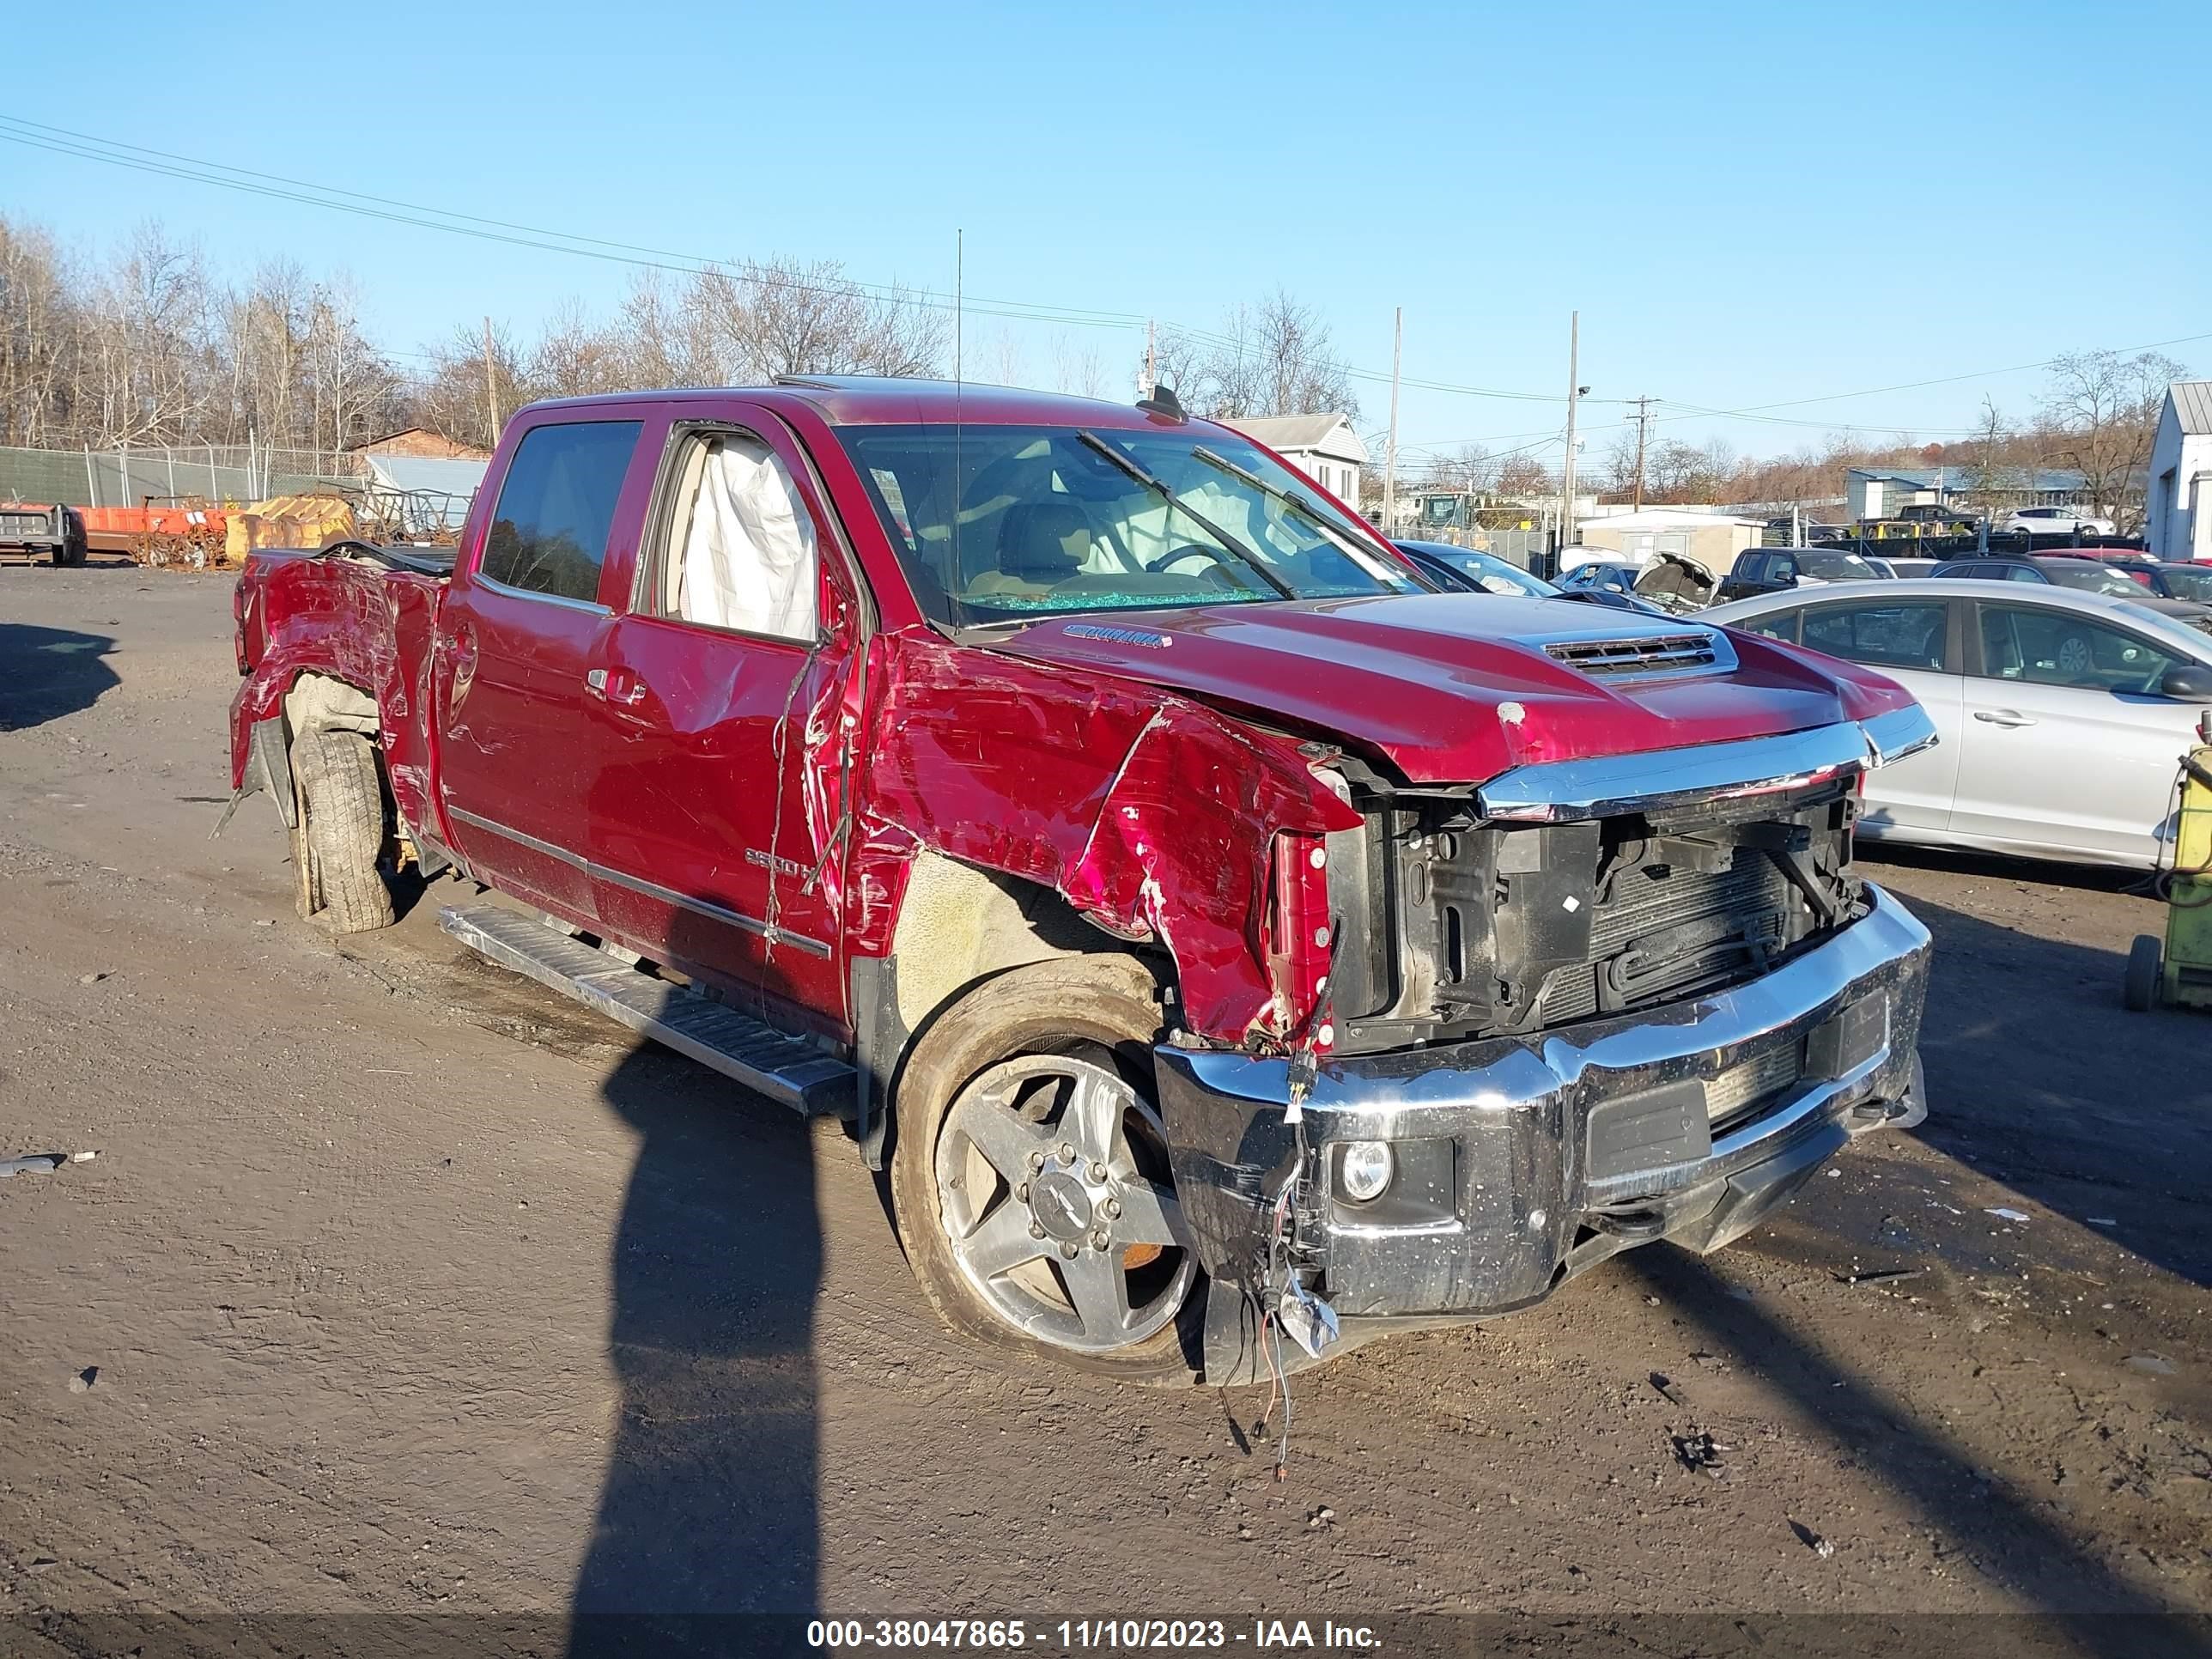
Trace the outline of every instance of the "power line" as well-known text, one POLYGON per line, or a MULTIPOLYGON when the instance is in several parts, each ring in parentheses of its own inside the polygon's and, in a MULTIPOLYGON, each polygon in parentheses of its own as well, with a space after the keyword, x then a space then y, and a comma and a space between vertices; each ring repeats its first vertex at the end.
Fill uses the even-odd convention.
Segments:
MULTIPOLYGON (((0 115, 0 141, 107 165, 495 243, 693 276, 725 269, 731 261, 491 218, 207 161, 9 115, 0 115)), ((1682 413, 1652 419, 1723 418, 1843 432, 1925 432, 1932 435, 1972 435, 1976 428, 1935 428, 1916 422, 1840 422, 1796 420, 1765 412, 2051 368, 2059 359, 2050 359, 1855 391, 1721 409, 1676 403, 1682 413)), ((1143 315, 977 297, 964 303, 969 313, 1051 325, 1133 331, 1147 325, 1143 315)), ((860 294, 952 311, 955 301, 930 289, 846 281, 834 287, 780 276, 766 279, 794 290, 838 297, 860 294)), ((1565 404, 1561 394, 1516 391, 1407 376, 1402 385, 1450 395, 1505 401, 1565 404)), ((1244 343, 1221 333, 1170 324, 1173 331, 1199 341, 1233 348, 1244 343)), ((2208 331, 2116 349, 2133 353, 2212 340, 2208 331)), ((1339 362, 1329 365, 1353 380, 1384 385, 1390 374, 1339 362)), ((1625 405, 1630 399, 1589 399, 1625 405)))
MULTIPOLYGON (((355 204, 389 200, 310 184, 288 189, 198 169, 223 166, 183 157, 143 161, 88 146, 111 141, 76 143, 8 129, 18 118, 0 116, 0 141, 118 167, 351 215, 511 246, 685 275, 724 270, 732 262, 682 253, 653 258, 650 250, 614 251, 628 246, 529 227, 489 228, 507 223, 450 213, 445 210, 399 202, 386 209, 355 204), (356 200, 330 199, 334 194, 352 197, 356 200)), ((1069 326, 1130 328, 1142 326, 1142 318, 1053 309, 1019 301, 969 300, 969 312, 1069 326)), ((926 289, 905 290, 853 282, 833 287, 778 276, 769 279, 775 285, 836 297, 860 294, 898 297, 937 309, 951 310, 953 301, 926 289)))

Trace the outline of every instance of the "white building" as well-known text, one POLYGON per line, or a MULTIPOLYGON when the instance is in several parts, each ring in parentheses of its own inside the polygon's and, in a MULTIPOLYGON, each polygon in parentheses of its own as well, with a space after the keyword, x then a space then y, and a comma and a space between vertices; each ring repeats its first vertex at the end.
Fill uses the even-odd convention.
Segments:
POLYGON ((2155 433, 2148 471, 2146 529, 2148 551, 2152 558, 2178 561, 2212 560, 2212 380, 2176 382, 2170 386, 2155 433))
POLYGON ((1223 422, 1276 453, 1357 513, 1360 507, 1360 470, 1370 456, 1346 414, 1333 412, 1322 414, 1249 418, 1226 417, 1223 422))
MULTIPOLYGON (((1739 552, 1760 544, 1765 527, 1764 520, 1735 517, 1714 511, 1682 507, 1656 507, 1622 512, 1605 512, 1577 526, 1580 543, 1587 549, 1616 553, 1639 566, 1664 553, 1687 557, 1717 573, 1726 573, 1739 552)), ((1569 562, 1570 549, 1562 553, 1563 566, 1569 562)))

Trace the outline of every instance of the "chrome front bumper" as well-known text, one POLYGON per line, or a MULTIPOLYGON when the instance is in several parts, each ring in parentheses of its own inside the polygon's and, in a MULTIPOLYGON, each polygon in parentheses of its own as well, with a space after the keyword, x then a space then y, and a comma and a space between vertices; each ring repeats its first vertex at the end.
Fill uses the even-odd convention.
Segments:
MULTIPOLYGON (((1714 994, 1539 1035, 1340 1060, 1324 1066, 1303 1109, 1310 1159, 1298 1189, 1297 1265, 1344 1318, 1498 1313, 1539 1300, 1572 1274, 1628 1245, 1662 1236, 1706 1251, 1743 1233, 1856 1133, 1924 1116, 1916 1055, 1930 943, 1925 928, 1892 896, 1870 885, 1869 914, 1764 976, 1714 994), (1370 1204, 1351 1203, 1336 1177, 1344 1142, 1391 1142, 1397 1180, 1370 1204)), ((1157 1050, 1161 1104, 1184 1215, 1208 1272, 1226 1285, 1265 1283, 1272 1200, 1297 1163, 1286 1061, 1164 1046, 1157 1050)))

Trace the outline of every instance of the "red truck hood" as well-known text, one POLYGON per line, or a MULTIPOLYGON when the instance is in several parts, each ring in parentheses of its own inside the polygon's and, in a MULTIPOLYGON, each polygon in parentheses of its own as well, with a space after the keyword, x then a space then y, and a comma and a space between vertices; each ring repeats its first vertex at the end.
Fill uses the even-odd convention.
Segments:
POLYGON ((1517 764, 1650 751, 1778 734, 1861 719, 1911 704, 1910 694, 1881 676, 1692 620, 1639 617, 1559 600, 1452 594, 1420 594, 1289 603, 1245 603, 1137 613, 1096 613, 1036 623, 994 646, 1031 660, 1134 678, 1190 695, 1257 720, 1334 736, 1382 758, 1411 782, 1480 783, 1517 764), (1684 637, 1718 640, 1718 662, 1707 668, 1660 673, 1586 668, 1560 659, 1579 647, 1684 637))

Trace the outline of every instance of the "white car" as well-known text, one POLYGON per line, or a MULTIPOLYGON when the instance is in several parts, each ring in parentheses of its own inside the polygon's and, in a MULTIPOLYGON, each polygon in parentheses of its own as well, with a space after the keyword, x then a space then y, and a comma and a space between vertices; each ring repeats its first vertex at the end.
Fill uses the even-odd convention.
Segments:
POLYGON ((2008 532, 2028 532, 2034 535, 2071 536, 2078 531, 2085 534, 2107 536, 2117 533, 2113 520, 2092 514, 2085 509, 2070 507, 2033 507, 2019 509, 2005 519, 1998 528, 2008 532))
POLYGON ((1910 689, 1934 720, 1938 746, 1869 775, 1859 833, 1867 838, 1957 847, 2024 856, 2148 868, 2172 843, 2179 758, 2197 742, 2197 721, 2212 701, 2212 619, 2204 610, 2045 585, 1949 578, 1911 578, 1784 591, 1724 604, 1700 613, 1700 620, 1800 645, 1873 668, 1910 689))

